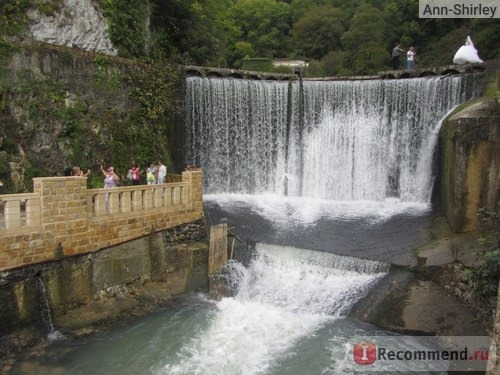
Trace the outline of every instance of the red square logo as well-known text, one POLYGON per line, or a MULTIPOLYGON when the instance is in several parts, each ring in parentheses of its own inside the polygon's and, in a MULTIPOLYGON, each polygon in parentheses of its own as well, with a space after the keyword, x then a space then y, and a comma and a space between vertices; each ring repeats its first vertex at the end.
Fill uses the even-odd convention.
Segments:
POLYGON ((377 348, 375 344, 367 342, 361 342, 354 345, 353 355, 354 357, 354 361, 358 364, 364 365, 369 364, 373 364, 376 360, 377 352, 377 348))

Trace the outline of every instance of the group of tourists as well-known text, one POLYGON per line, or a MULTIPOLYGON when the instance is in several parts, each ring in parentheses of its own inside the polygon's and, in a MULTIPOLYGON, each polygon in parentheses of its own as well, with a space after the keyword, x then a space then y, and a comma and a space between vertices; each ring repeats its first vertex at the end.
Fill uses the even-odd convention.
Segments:
MULTIPOLYGON (((391 54, 392 60, 393 70, 400 70, 401 56, 406 52, 401 48, 399 43, 396 43, 395 46, 392 51, 392 56, 391 54)), ((415 52, 414 47, 410 47, 410 48, 406 53, 407 62, 406 66, 408 71, 414 70, 416 52, 415 54, 415 52)))
MULTIPOLYGON (((146 170, 146 182, 148 185, 159 184, 165 184, 165 178, 167 173, 167 169, 165 165, 160 161, 156 164, 151 162, 146 170)), ((130 181, 131 180, 133 185, 137 185, 141 184, 141 174, 140 165, 134 162, 131 168, 128 172, 127 177, 130 181)))
MULTIPOLYGON (((164 184, 167 171, 166 166, 160 161, 155 165, 152 161, 146 171, 146 181, 148 185, 159 184, 164 184)), ((132 185, 141 185, 141 168, 139 163, 133 162, 132 165, 127 174, 127 179, 131 181, 132 185)), ((101 165, 101 170, 105 178, 105 187, 113 187, 117 186, 119 179, 115 172, 113 167, 109 167, 106 171, 101 165)))
MULTIPOLYGON (((151 162, 145 172, 146 174, 146 182, 148 185, 159 184, 164 184, 167 173, 167 167, 160 161, 156 164, 151 162)), ((104 187, 107 188, 118 186, 120 179, 113 166, 105 167, 101 164, 100 168, 104 178, 104 187)), ((126 178, 128 180, 134 185, 141 185, 141 169, 139 163, 133 162, 131 167, 128 172, 126 178)), ((88 177, 91 173, 90 169, 84 172, 77 166, 70 168, 66 168, 64 172, 65 176, 69 176, 88 177)))
MULTIPOLYGON (((164 184, 167 171, 166 167, 160 160, 158 164, 150 163, 148 168, 146 170, 146 181, 148 185, 159 184, 164 184)), ((105 178, 104 183, 105 187, 116 187, 120 179, 119 177, 115 172, 114 168, 111 165, 108 169, 104 169, 101 165, 101 170, 105 178)), ((141 168, 139 163, 133 162, 131 167, 128 172, 126 176, 127 180, 131 181, 132 185, 141 185, 141 168)))

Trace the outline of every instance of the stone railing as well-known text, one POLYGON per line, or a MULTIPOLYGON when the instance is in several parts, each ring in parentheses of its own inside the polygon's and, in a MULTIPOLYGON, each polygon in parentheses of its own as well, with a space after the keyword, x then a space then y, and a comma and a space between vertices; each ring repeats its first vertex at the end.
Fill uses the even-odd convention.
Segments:
POLYGON ((19 228, 23 228, 29 231, 39 227, 41 223, 40 204, 40 194, 32 193, 27 194, 18 194, 0 195, 0 215, 0 230, 5 229, 14 229, 19 233, 19 228))
POLYGON ((155 232, 198 220, 203 217, 202 202, 202 171, 187 171, 182 173, 182 182, 177 182, 158 185, 142 185, 103 189, 87 189, 86 177, 58 177, 34 178, 34 193, 0 195, 0 271, 95 251, 155 232))
POLYGON ((170 183, 161 185, 139 185, 127 187, 98 189, 89 190, 87 195, 89 200, 88 205, 92 207, 92 216, 102 218, 103 216, 120 214, 128 216, 130 212, 137 212, 153 209, 163 208, 167 209, 172 207, 181 206, 189 203, 188 190, 188 183, 170 183))

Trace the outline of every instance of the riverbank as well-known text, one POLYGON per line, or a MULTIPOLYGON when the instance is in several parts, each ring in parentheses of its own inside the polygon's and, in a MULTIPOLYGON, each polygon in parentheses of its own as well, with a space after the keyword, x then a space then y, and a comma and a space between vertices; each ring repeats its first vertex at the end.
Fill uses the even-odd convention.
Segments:
POLYGON ((414 271, 404 268, 398 267, 392 269, 370 294, 356 305, 351 312, 350 316, 381 328, 405 334, 451 336, 478 336, 491 335, 493 325, 481 318, 481 312, 469 305, 435 282, 414 271))

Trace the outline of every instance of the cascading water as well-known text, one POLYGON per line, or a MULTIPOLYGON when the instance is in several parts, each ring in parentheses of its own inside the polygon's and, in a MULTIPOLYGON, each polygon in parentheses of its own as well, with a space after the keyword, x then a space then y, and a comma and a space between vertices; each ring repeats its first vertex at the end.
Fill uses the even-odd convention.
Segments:
POLYGON ((211 186, 207 192, 221 192, 225 191, 246 192, 274 191, 276 182, 276 165, 284 165, 287 121, 288 83, 282 82, 266 83, 251 80, 207 79, 188 78, 186 91, 188 150, 187 160, 192 160, 191 164, 203 166, 205 179, 211 186))
POLYGON ((40 277, 36 277, 35 280, 38 290, 38 295, 37 293, 39 307, 40 311, 41 322, 46 330, 47 332, 47 338, 51 340, 56 340, 62 337, 62 334, 54 329, 52 318, 52 314, 50 308, 47 291, 43 279, 40 277))
POLYGON ((210 302, 205 296, 190 297, 185 305, 175 306, 126 326, 121 326, 68 348, 68 344, 55 341, 52 345, 64 346, 64 356, 51 366, 51 355, 34 374, 64 373, 177 374, 338 374, 365 373, 343 350, 346 342, 355 343, 358 336, 395 335, 346 316, 356 303, 388 273, 389 263, 407 264, 422 236, 422 227, 426 225, 432 179, 432 157, 441 117, 466 98, 465 77, 426 78, 395 81, 330 82, 276 82, 191 77, 186 80, 186 161, 204 169, 204 205, 209 225, 224 218, 238 237, 257 244, 253 259, 247 268, 236 262, 229 262, 230 283, 238 290, 233 296, 210 302))
POLYGON ((255 255, 247 268, 235 261, 227 263, 228 277, 235 288, 234 296, 225 297, 217 301, 212 301, 203 296, 192 296, 184 303, 139 319, 134 323, 116 326, 110 330, 75 343, 58 341, 51 342, 56 352, 62 353, 58 361, 50 354, 40 360, 40 366, 30 365, 33 374, 42 375, 69 373, 76 375, 93 373, 130 375, 141 374, 163 375, 190 374, 224 375, 237 374, 267 375, 338 374, 346 358, 335 353, 338 349, 337 336, 346 340, 355 335, 386 332, 345 317, 353 305, 387 274, 389 267, 387 263, 345 257, 303 249, 259 243, 255 247, 255 255))
POLYGON ((432 157, 440 118, 471 95, 466 93, 466 78, 462 76, 383 81, 379 80, 367 81, 277 82, 191 77, 187 78, 186 104, 187 108, 186 128, 187 134, 186 161, 204 168, 206 193, 268 193, 334 200, 353 201, 365 200, 382 201, 391 196, 406 202, 429 202, 432 185, 432 157))
POLYGON ((232 282, 238 284, 238 293, 233 297, 224 298, 217 303, 217 310, 208 327, 184 346, 178 354, 178 361, 167 365, 162 369, 158 369, 158 374, 261 374, 274 373, 273 367, 281 356, 287 353, 301 340, 305 339, 326 324, 331 323, 348 312, 351 306, 365 294, 388 270, 388 264, 351 258, 344 258, 330 254, 286 247, 258 244, 256 249, 257 255, 248 269, 237 263, 232 263, 232 282))

